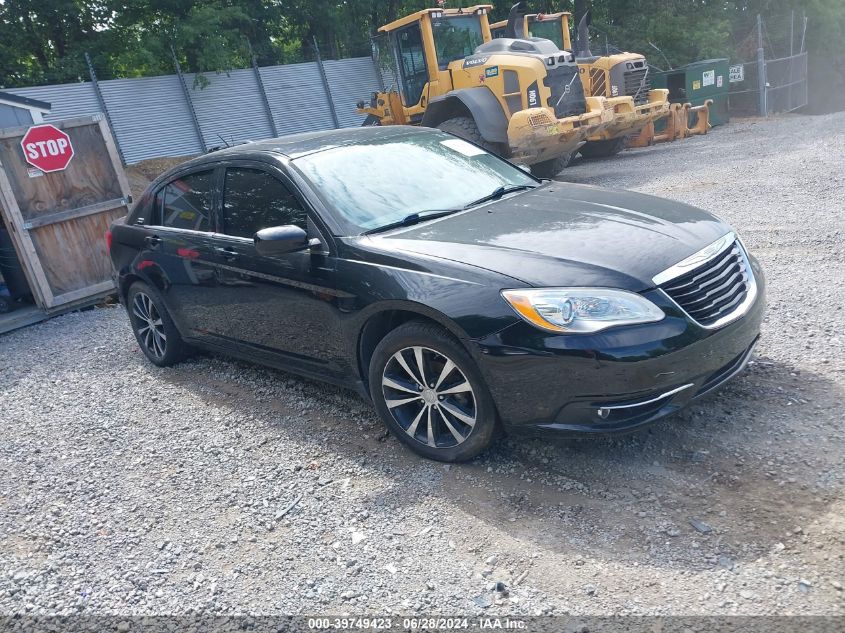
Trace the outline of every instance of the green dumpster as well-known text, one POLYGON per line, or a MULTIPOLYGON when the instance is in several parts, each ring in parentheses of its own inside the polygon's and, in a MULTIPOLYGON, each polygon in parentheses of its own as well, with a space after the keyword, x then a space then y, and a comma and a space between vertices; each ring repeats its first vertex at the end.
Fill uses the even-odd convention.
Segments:
POLYGON ((711 127, 729 122, 728 102, 729 84, 729 59, 712 59, 695 62, 672 70, 656 73, 653 78, 653 88, 665 88, 669 90, 669 101, 673 103, 689 103, 694 106, 703 105, 708 98, 713 100, 709 113, 709 120, 711 127))

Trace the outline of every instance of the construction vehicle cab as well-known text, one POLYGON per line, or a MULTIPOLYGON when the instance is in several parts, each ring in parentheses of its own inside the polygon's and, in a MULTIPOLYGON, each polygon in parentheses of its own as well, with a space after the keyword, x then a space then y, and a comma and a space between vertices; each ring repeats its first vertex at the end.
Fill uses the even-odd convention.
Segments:
MULTIPOLYGON (((554 43, 562 50, 572 50, 570 32, 570 23, 571 13, 567 12, 544 14, 526 14, 525 19, 525 32, 531 37, 548 39, 554 43)), ((504 38, 506 33, 507 19, 490 25, 491 38, 504 38)))
POLYGON ((514 37, 492 40, 487 16, 492 5, 480 5, 459 9, 424 9, 379 28, 387 41, 381 40, 378 53, 381 65, 390 69, 394 83, 386 91, 373 94, 369 104, 359 103, 359 111, 368 115, 368 124, 415 124, 441 128, 514 160, 530 165, 536 174, 548 177, 560 170, 591 134, 596 134, 612 122, 613 111, 607 108, 604 99, 585 98, 574 57, 546 39, 528 39, 523 27, 525 2, 513 6, 509 20, 514 37))
MULTIPOLYGON (((589 51, 588 29, 590 18, 589 11, 580 21, 578 31, 577 46, 573 49, 570 33, 571 14, 567 12, 546 14, 526 14, 524 28, 531 37, 547 38, 561 49, 574 52, 580 73, 580 77, 586 96, 608 98, 631 97, 634 107, 618 106, 614 124, 606 127, 601 133, 591 138, 581 149, 582 156, 591 157, 609 156, 622 150, 628 136, 637 133, 655 119, 665 116, 669 110, 667 90, 651 90, 648 64, 644 56, 635 53, 623 52, 611 55, 595 56, 589 51)), ((505 37, 507 21, 491 24, 490 31, 493 38, 505 37)))
MULTIPOLYGON (((525 31, 532 37, 548 39, 553 42, 562 50, 574 52, 581 74, 581 79, 586 95, 608 97, 631 96, 637 105, 648 104, 651 87, 648 64, 644 56, 636 53, 622 52, 611 55, 595 56, 590 53, 586 29, 589 23, 589 12, 580 24, 577 50, 573 49, 570 33, 570 22, 571 14, 567 12, 548 14, 529 14, 525 16, 525 31)), ((496 38, 504 37, 507 21, 502 21, 490 26, 491 37, 496 38)))

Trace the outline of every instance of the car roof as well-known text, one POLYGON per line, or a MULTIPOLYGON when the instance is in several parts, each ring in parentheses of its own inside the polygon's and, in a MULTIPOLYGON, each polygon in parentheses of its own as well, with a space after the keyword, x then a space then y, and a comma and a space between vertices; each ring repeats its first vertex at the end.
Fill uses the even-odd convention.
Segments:
POLYGON ((295 134, 267 140, 255 142, 221 150, 221 153, 236 153, 239 148, 253 151, 277 153, 292 159, 333 147, 358 144, 358 143, 423 133, 419 127, 405 126, 365 126, 367 127, 347 128, 295 134))
POLYGON ((156 186, 177 172, 222 160, 260 158, 260 156, 274 155, 294 159, 331 148, 431 132, 432 130, 415 126, 369 126, 353 128, 346 128, 294 134, 271 139, 244 143, 207 153, 189 160, 174 167, 157 177, 150 187, 156 186))

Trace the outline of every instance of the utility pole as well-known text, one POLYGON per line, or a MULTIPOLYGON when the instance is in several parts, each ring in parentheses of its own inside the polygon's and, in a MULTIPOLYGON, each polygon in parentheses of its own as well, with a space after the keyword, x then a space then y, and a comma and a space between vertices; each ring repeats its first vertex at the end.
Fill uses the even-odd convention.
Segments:
POLYGON ((766 117, 768 112, 767 107, 767 89, 766 68, 765 55, 763 45, 763 24, 761 15, 758 13, 757 18, 758 44, 757 54, 758 70, 758 82, 759 100, 758 105, 760 117, 766 117))
POLYGON ((805 38, 807 26, 808 19, 804 14, 803 23, 803 29, 802 34, 801 41, 800 54, 805 52, 804 46, 805 48, 805 38))
POLYGON ((794 8, 791 12, 790 38, 790 57, 794 56, 794 25, 795 13, 794 8))

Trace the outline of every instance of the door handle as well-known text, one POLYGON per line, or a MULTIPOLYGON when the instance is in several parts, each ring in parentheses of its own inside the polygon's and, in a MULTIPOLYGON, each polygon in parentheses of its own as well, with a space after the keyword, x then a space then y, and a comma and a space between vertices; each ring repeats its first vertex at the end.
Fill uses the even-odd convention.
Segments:
POLYGON ((150 235, 145 237, 145 241, 150 247, 154 248, 160 245, 164 241, 159 236, 155 235, 150 235))
POLYGON ((230 247, 218 247, 214 250, 224 258, 228 260, 236 259, 240 255, 237 251, 230 247))

